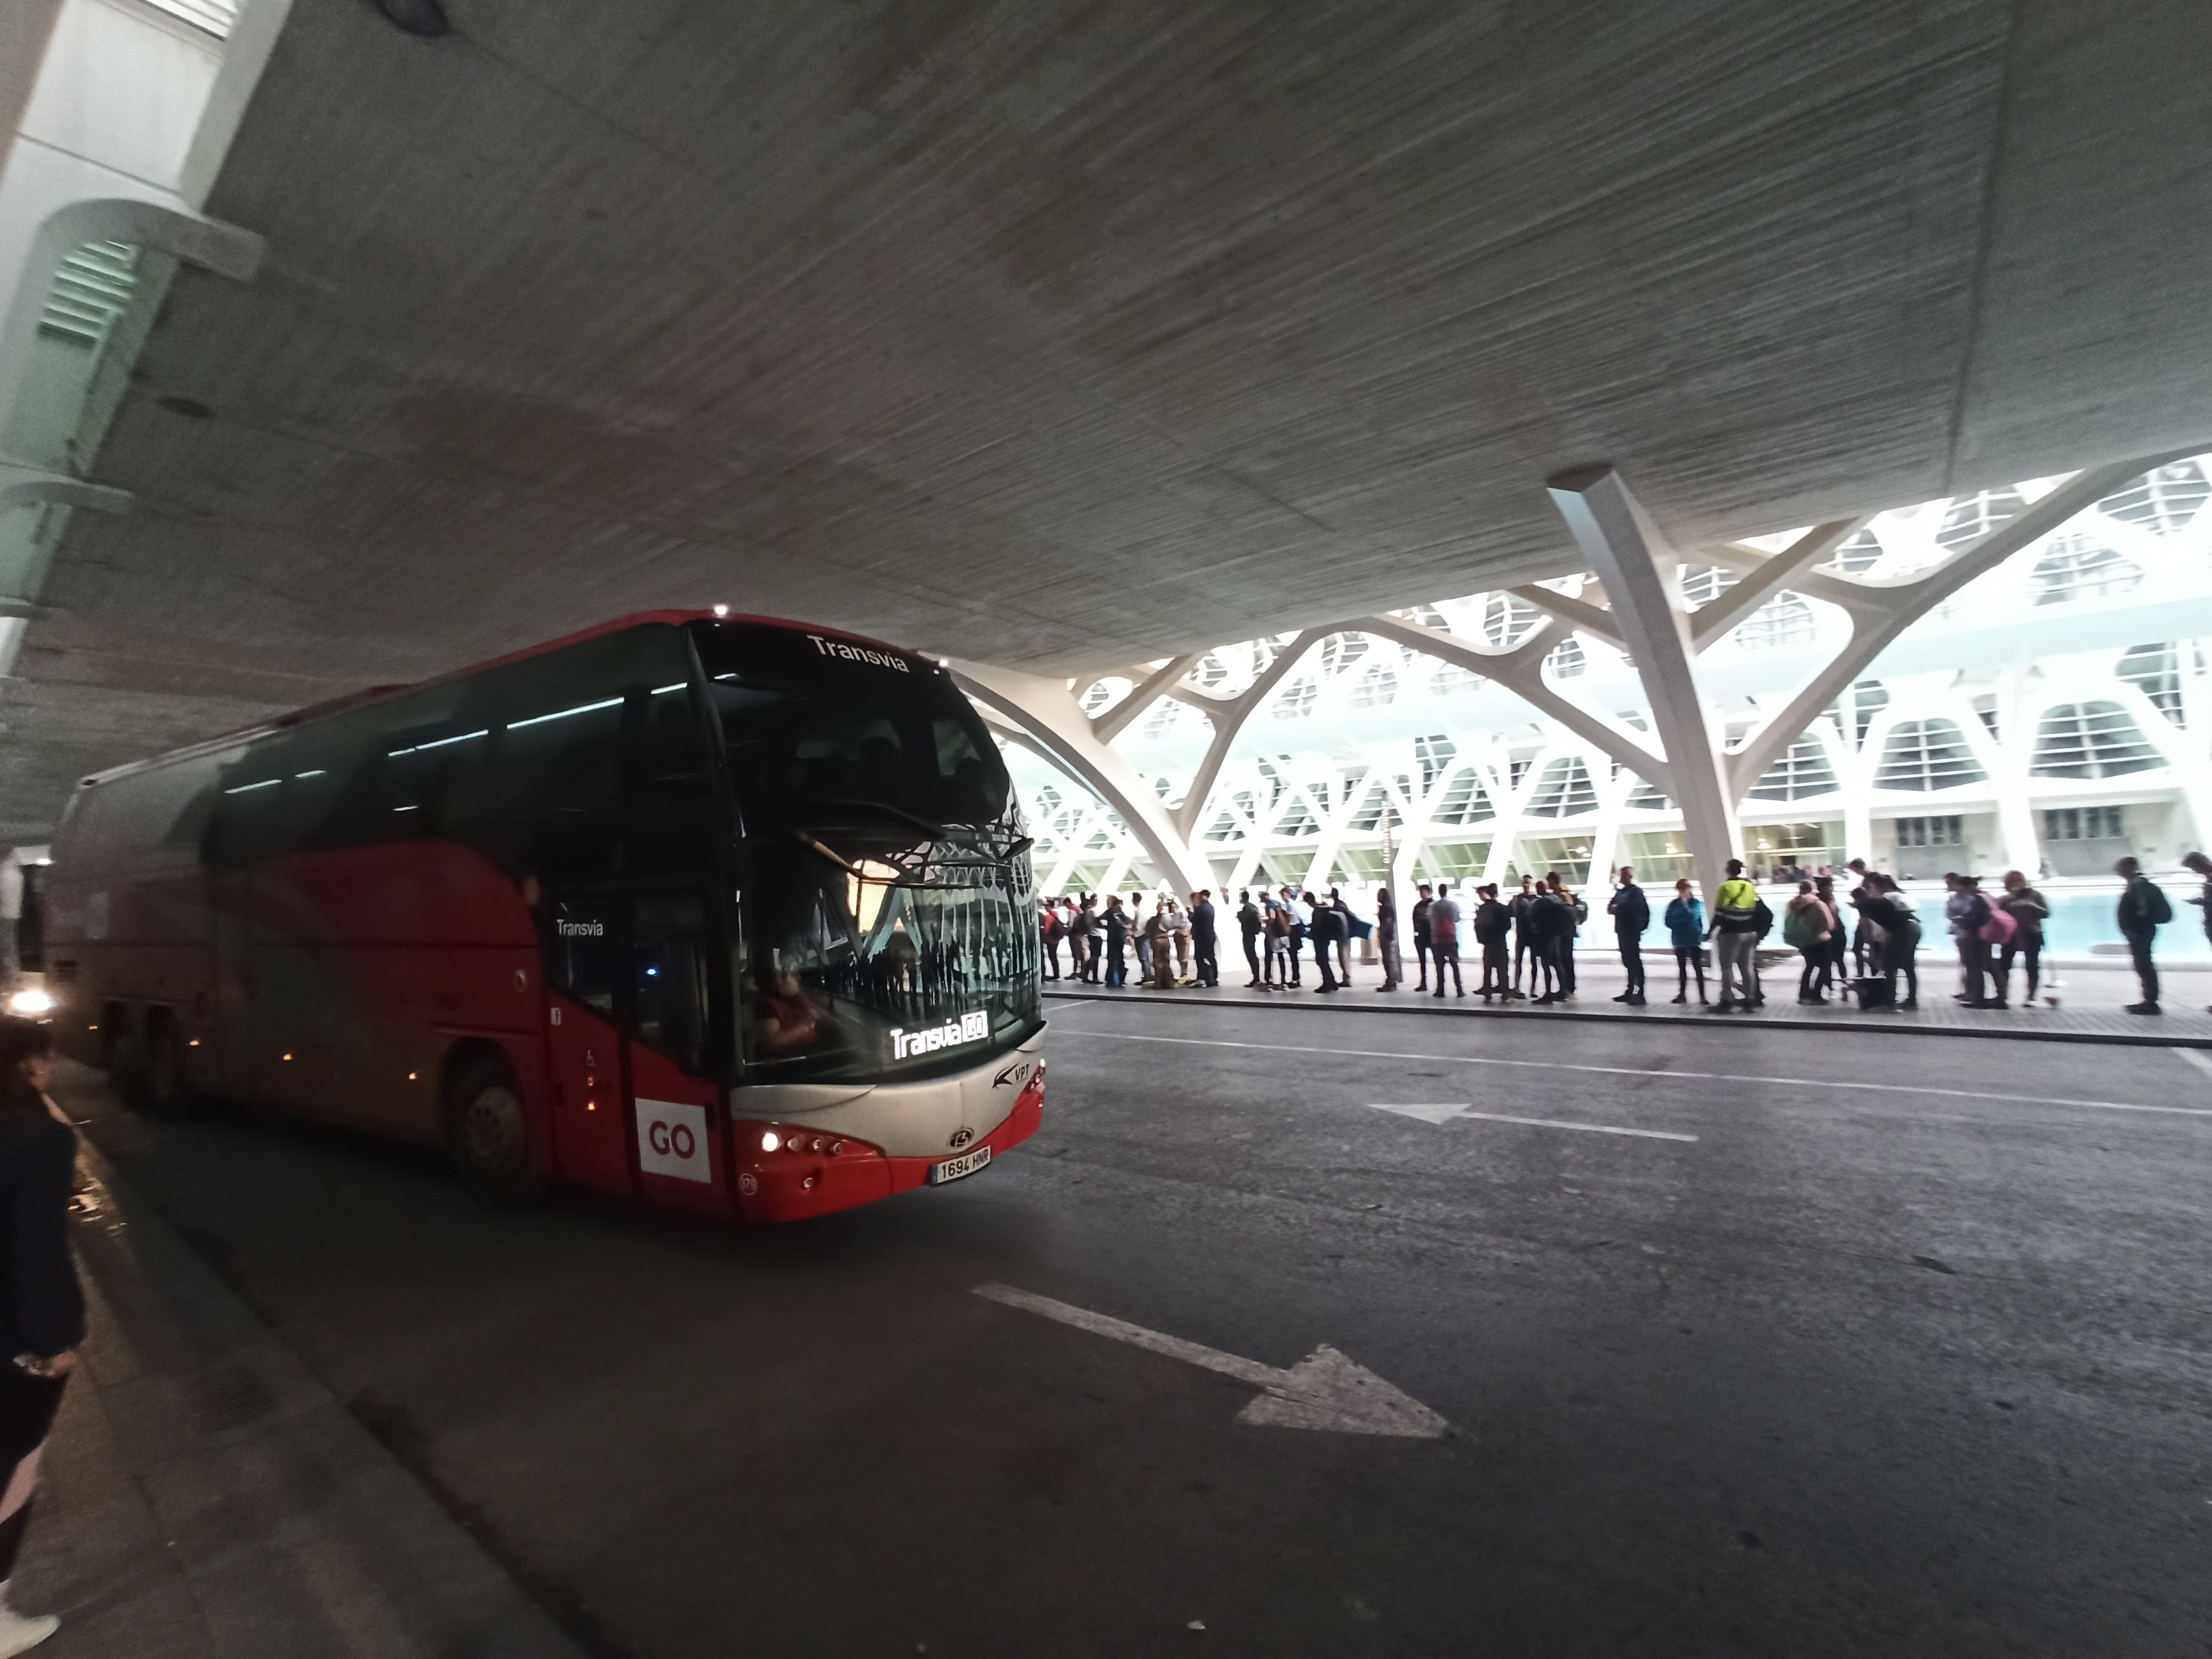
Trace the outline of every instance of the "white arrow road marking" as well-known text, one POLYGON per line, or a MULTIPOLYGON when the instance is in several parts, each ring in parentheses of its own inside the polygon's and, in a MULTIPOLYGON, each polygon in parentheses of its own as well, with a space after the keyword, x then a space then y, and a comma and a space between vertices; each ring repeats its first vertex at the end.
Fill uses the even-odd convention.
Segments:
POLYGON ((1392 1104, 1375 1103, 1372 1109, 1389 1111, 1437 1124, 1458 1118, 1469 1118, 1497 1122, 1692 1143, 1699 1139, 1694 1134, 1482 1112, 1460 1104, 1392 1104))
POLYGON ((1410 1437, 1439 1437, 1449 1426, 1443 1418, 1326 1344, 1289 1370, 1279 1369, 1005 1285, 992 1283, 972 1287, 975 1295, 1236 1378, 1264 1391, 1240 1413, 1238 1420, 1258 1425, 1410 1437))

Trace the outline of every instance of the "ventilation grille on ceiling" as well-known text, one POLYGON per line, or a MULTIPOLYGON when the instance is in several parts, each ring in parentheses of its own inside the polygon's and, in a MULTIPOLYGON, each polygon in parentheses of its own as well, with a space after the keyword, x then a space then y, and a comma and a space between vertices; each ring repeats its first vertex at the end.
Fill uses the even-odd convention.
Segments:
POLYGON ((125 243, 104 241, 83 244, 64 257, 40 320, 40 333, 98 349, 130 301, 135 289, 137 247, 125 243))
POLYGON ((239 0, 144 0, 156 9, 183 21, 221 38, 227 38, 234 25, 239 8, 239 0))

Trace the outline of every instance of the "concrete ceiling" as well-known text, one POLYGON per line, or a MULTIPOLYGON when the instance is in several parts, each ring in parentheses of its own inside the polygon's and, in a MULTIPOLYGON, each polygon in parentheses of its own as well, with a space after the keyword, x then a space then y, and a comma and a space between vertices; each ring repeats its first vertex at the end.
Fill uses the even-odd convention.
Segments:
POLYGON ((270 264, 250 287, 186 271, 175 285, 94 476, 140 493, 137 514, 73 523, 1 708, 9 817, 36 819, 75 773, 267 708, 443 669, 631 608, 721 600, 1024 667, 1102 666, 1573 568, 1542 481, 1571 464, 1618 463, 1680 539, 1752 533, 2204 439, 2211 373, 2212 10, 2196 0, 1492 0, 1173 1, 910 0, 798 5, 667 0, 450 0, 457 33, 434 42, 400 34, 360 0, 298 0, 208 208, 269 238, 270 264))

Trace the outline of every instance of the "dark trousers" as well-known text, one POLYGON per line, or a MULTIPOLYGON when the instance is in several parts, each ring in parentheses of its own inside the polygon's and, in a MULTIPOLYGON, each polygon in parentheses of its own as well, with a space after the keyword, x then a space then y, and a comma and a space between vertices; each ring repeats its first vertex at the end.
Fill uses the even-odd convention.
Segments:
POLYGON ((1218 984, 1218 944, 1214 933, 1200 934, 1194 933, 1194 969, 1198 981, 1202 986, 1214 986, 1218 984))
POLYGON ((1575 936, 1569 933, 1553 941, 1552 945, 1560 994, 1569 994, 1577 990, 1575 960, 1575 936))
POLYGON ((1335 959, 1334 953, 1329 940, 1315 940, 1315 958, 1320 981, 1318 988, 1323 991, 1334 991, 1339 983, 1334 972, 1335 959))
POLYGON ((1678 946, 1673 947, 1678 967, 1678 992, 1686 997, 1691 974, 1694 970, 1699 1001, 1705 1001, 1705 984, 1702 946, 1678 946))
POLYGON ((1917 1002, 1917 988, 1916 953, 1921 935, 1917 927, 1891 929, 1880 953, 1882 975, 1887 985, 1893 1006, 1899 1006, 1896 994, 1898 975, 1903 973, 1907 981, 1906 1002, 1917 1002))
POLYGON ((1626 990, 1631 994, 1640 996, 1644 994, 1645 975, 1639 937, 1624 933, 1617 935, 1621 958, 1626 975, 1626 990))
POLYGON ((1527 989, 1535 991, 1539 967, 1548 965, 1546 947, 1534 939, 1525 929, 1516 928, 1513 954, 1513 981, 1516 989, 1523 985, 1522 967, 1524 960, 1529 964, 1527 989))
POLYGON ((1958 939, 1957 945, 1962 972, 1962 988, 1966 1000, 1971 1004, 1987 1000, 1986 973, 1989 966, 1988 946, 1976 933, 1958 939))
POLYGON ((1120 988, 1127 982, 1127 969, 1124 943, 1115 942, 1109 946, 1105 969, 1105 982, 1109 987, 1120 988))
POLYGON ((2022 943, 2017 936, 2002 946, 1996 972, 1996 989, 1998 1000, 2008 1000, 2012 965, 2016 957, 2024 958, 2023 1002, 2033 1002, 2039 986, 2039 961, 2041 941, 2039 936, 2032 943, 2022 943))
POLYGON ((1243 937, 1243 949, 1250 972, 1251 981, 1255 983, 1262 981, 1263 973, 1259 949, 1261 935, 1255 933, 1247 933, 1243 937))
POLYGON ((1431 948, 1431 938, 1426 933, 1416 932, 1414 944, 1418 969, 1417 989, 1426 989, 1426 981, 1429 973, 1431 948))
POLYGON ((1304 929, 1293 928, 1289 936, 1288 942, 1289 983, 1298 984, 1302 982, 1301 956, 1306 935, 1304 929))
POLYGON ((2154 1006, 2160 1002, 2160 979, 2153 957, 2154 933, 2127 934, 2127 941, 2133 964, 2141 983, 2143 1001, 2154 1006))
POLYGON ((1510 994, 1509 948, 1506 940, 1500 939, 1483 944, 1483 970, 1480 991, 1486 998, 1494 994, 1510 994))
MULTIPOLYGON (((3 1487, 17 1466, 46 1442, 67 1379, 29 1376, 11 1364, 0 1360, 0 1486, 3 1487)), ((0 1524, 0 1583, 10 1577, 32 1507, 27 1502, 0 1524)))
POLYGON ((1826 991, 1830 986, 1830 962, 1827 942, 1824 941, 1799 947, 1804 965, 1801 973, 1800 1000, 1803 1000, 1826 991))
POLYGON ((1434 959, 1437 983, 1434 994, 1440 998, 1445 995, 1445 970, 1449 966, 1455 990, 1464 995, 1463 981, 1461 976, 1457 944, 1454 941, 1433 941, 1430 948, 1434 959))
POLYGON ((1093 933, 1085 941, 1086 953, 1085 965, 1084 978, 1090 982, 1098 982, 1100 976, 1103 942, 1098 934, 1093 933))
POLYGON ((1045 953, 1043 978, 1055 981, 1061 978, 1059 955, 1061 940, 1058 938, 1048 938, 1044 942, 1045 953))

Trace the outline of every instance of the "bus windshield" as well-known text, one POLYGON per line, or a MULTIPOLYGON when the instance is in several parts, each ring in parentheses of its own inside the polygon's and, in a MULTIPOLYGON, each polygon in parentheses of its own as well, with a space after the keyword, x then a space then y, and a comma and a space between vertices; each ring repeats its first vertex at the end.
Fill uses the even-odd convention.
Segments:
POLYGON ((744 831, 748 867, 737 975, 747 1056, 757 1080, 863 1080, 933 1074, 979 1063, 1033 1033, 1041 1022, 1027 844, 1004 764, 980 719, 941 668, 924 659, 781 628, 721 622, 695 629, 744 831))

